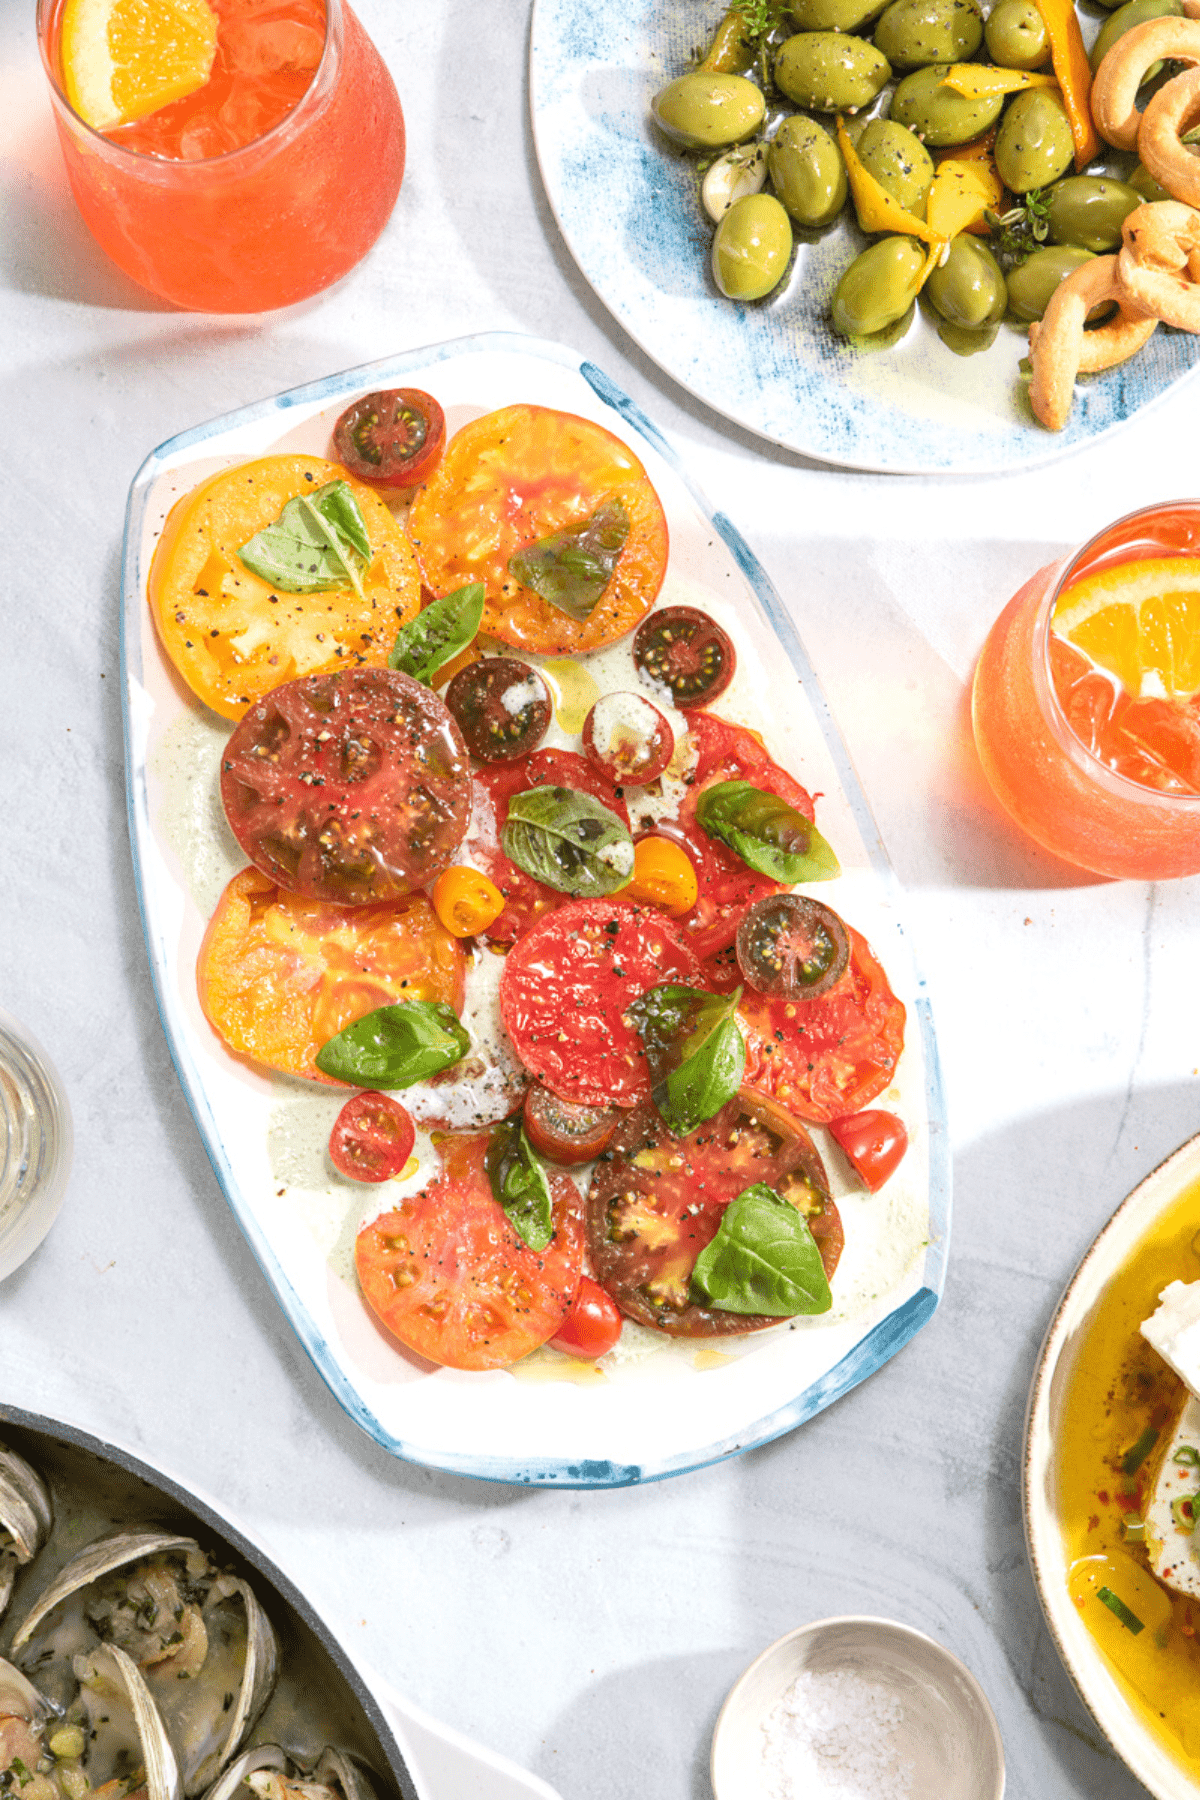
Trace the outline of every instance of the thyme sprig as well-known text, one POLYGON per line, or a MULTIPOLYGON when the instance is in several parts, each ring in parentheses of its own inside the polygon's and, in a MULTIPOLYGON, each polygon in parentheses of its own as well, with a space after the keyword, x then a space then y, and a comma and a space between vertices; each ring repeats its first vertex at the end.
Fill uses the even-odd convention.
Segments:
POLYGON ((985 210, 984 217, 994 240, 995 251, 1006 271, 1021 264, 1046 242, 1049 229, 1049 193, 1040 189, 1032 189, 1022 196, 1017 205, 1000 215, 989 209, 985 210))

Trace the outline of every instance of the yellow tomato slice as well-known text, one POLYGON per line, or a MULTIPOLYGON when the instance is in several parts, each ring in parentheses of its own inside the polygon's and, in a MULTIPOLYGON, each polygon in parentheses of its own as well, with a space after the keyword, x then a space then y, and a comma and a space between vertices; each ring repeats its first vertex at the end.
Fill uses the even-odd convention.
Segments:
POLYGON ((420 572, 408 541, 380 496, 335 464, 308 455, 272 456, 220 472, 175 504, 168 517, 152 561, 149 582, 150 606, 163 648, 189 687, 206 705, 227 718, 238 719, 270 690, 299 676, 338 669, 354 663, 385 664, 399 628, 420 609, 420 572), (350 585, 309 594, 286 593, 249 571, 236 554, 258 531, 278 520, 288 501, 335 479, 347 479, 363 516, 374 556, 363 576, 361 597, 350 585))
POLYGON ((441 1001, 461 1012, 465 983, 465 957, 459 942, 440 924, 429 901, 420 893, 394 902, 347 908, 286 893, 255 869, 245 869, 230 881, 207 928, 197 963, 198 993, 206 1018, 232 1051, 283 1073, 329 1082, 314 1064, 318 1049, 346 1026, 382 1006, 406 1000, 441 1001))
POLYGON ((668 536, 662 506, 637 456, 612 433, 584 418, 524 403, 484 416, 455 434, 437 471, 418 491, 407 526, 428 586, 441 595, 473 581, 483 582, 486 594, 482 631, 518 648, 553 656, 597 650, 627 634, 652 607, 666 571, 668 536), (584 524, 606 500, 619 499, 629 518, 630 530, 609 582, 586 620, 577 620, 519 582, 507 567, 513 553, 557 532, 584 524))

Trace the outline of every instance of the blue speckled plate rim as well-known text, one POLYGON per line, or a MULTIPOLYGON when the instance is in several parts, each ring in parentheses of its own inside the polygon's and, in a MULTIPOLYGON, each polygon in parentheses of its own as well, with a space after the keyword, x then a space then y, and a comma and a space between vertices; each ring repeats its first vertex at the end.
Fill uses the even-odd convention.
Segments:
MULTIPOLYGON (((1164 384, 1154 393, 1145 393, 1146 364, 1135 359, 1097 377, 1084 377, 1065 429, 1053 433, 1021 420, 1003 436, 978 434, 973 452, 965 453, 955 428, 894 410, 886 449, 873 434, 883 420, 875 414, 870 437, 862 421, 866 400, 843 390, 845 403, 836 420, 837 438, 799 387, 794 427, 783 434, 768 429, 750 416, 745 396, 729 395, 720 384, 721 357, 707 359, 717 378, 705 383, 682 371, 636 307, 594 267, 586 233, 573 228, 565 213, 567 182, 561 182, 539 127, 540 61, 559 74, 547 45, 554 32, 538 28, 549 18, 557 26, 581 6, 596 6, 600 0, 534 0, 530 21, 528 75, 531 132, 543 188, 563 242, 592 291, 635 343, 677 384, 721 416, 766 441, 834 467, 861 472, 924 476, 974 476, 1013 473, 1046 465, 1092 446, 1175 394, 1182 383, 1200 378, 1200 340, 1183 337, 1174 354, 1194 359, 1191 369, 1156 375, 1164 384), (849 435, 853 449, 837 440, 849 435)), ((611 209, 585 208, 586 220, 603 219, 596 228, 606 244, 612 240, 611 209)), ((589 47, 607 44, 606 34, 580 32, 578 37, 589 47)), ((579 67, 601 66, 602 51, 579 67)), ((668 332, 666 342, 679 341, 668 332)))
POLYGON ((415 1445, 387 1430, 340 1368, 321 1330, 285 1273, 250 1208, 242 1204, 240 1187, 211 1110, 204 1083, 187 1050, 169 980, 173 957, 147 899, 141 856, 152 835, 145 767, 134 761, 132 699, 142 676, 140 546, 150 487, 172 458, 228 431, 268 419, 297 406, 317 405, 400 380, 413 368, 474 354, 510 353, 550 360, 582 376, 600 400, 662 456, 729 547, 808 693, 875 873, 895 906, 900 891, 861 787, 791 619, 762 568, 731 522, 711 509, 669 443, 635 403, 601 370, 565 346, 515 333, 488 333, 410 351, 325 377, 190 428, 159 445, 140 466, 129 493, 123 546, 120 645, 127 804, 138 904, 148 951, 155 998, 172 1061, 217 1179, 231 1211, 316 1371, 351 1418, 381 1447, 400 1458, 453 1474, 512 1484, 587 1488, 624 1486, 698 1469, 772 1440, 820 1411, 888 1361, 932 1316, 943 1294, 951 1217, 951 1168, 940 1068, 926 986, 914 959, 918 993, 914 1006, 921 1034, 929 1131, 929 1230, 921 1288, 871 1328, 841 1360, 784 1406, 751 1422, 743 1432, 650 1463, 624 1464, 602 1459, 513 1460, 415 1445))

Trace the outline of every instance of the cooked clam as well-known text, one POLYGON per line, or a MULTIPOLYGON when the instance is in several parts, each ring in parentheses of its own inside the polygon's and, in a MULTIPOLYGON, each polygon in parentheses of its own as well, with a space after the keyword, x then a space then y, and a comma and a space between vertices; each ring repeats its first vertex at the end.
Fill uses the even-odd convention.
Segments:
POLYGON ((14 1452, 0 1444, 0 1617, 4 1614, 12 1592, 18 1568, 31 1561, 48 1537, 53 1520, 50 1496, 43 1480, 27 1462, 14 1452))
POLYGON ((376 1800, 375 1791, 367 1774, 353 1758, 331 1746, 326 1747, 310 1770, 279 1746, 268 1744, 249 1750, 232 1762, 204 1796, 202 1800, 376 1800))
POLYGON ((274 1685, 278 1661, 274 1632, 248 1583, 219 1569, 192 1538, 154 1530, 118 1532, 92 1543, 61 1570, 16 1631, 12 1648, 54 1699, 67 1706, 85 1665, 102 1648, 116 1655, 120 1670, 133 1669, 161 1719, 178 1763, 183 1794, 192 1797, 209 1786, 252 1728, 274 1685))

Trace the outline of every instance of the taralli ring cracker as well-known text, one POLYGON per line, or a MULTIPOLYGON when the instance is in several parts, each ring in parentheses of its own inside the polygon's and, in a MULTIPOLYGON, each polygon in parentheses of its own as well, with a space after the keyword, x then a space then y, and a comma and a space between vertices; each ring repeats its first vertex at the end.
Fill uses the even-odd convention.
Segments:
POLYGON ((1195 123, 1200 111, 1200 67, 1195 67, 1171 79, 1149 101, 1142 116, 1138 134, 1138 151, 1145 168, 1178 200, 1200 207, 1200 162, 1181 140, 1183 132, 1195 123))
POLYGON ((1084 263, 1059 285, 1049 303, 1039 329, 1031 328, 1030 343, 1033 371, 1029 398, 1036 418, 1050 430, 1062 430, 1070 413, 1075 378, 1084 366, 1086 318, 1093 309, 1107 301, 1116 301, 1120 309, 1120 320, 1086 335, 1102 342, 1087 349, 1090 370, 1107 367, 1132 355, 1151 334, 1155 321, 1143 318, 1143 309, 1119 288, 1117 276, 1117 256, 1106 256, 1084 263), (1107 354, 1120 344, 1125 346, 1119 354, 1107 354), (1109 357, 1104 361, 1090 360, 1097 355, 1109 357))
POLYGON ((1200 212, 1175 200, 1142 205, 1127 216, 1123 226, 1123 247, 1117 260, 1120 287, 1135 302, 1171 326, 1194 333, 1200 333, 1200 212))
POLYGON ((1127 150, 1138 148, 1141 116, 1136 107, 1136 95, 1152 65, 1162 60, 1200 65, 1200 19, 1167 16, 1146 21, 1123 34, 1103 58, 1092 85, 1091 108, 1097 128, 1108 143, 1127 150))

